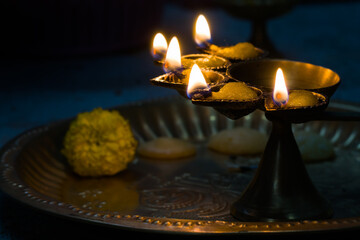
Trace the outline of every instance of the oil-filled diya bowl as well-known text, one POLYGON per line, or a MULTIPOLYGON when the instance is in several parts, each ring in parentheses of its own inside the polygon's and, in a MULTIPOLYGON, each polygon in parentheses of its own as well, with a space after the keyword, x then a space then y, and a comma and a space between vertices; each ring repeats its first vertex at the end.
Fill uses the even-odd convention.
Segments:
POLYGON ((259 60, 265 58, 268 54, 268 52, 255 46, 248 42, 241 42, 234 45, 228 46, 218 46, 214 44, 210 44, 204 47, 198 47, 197 49, 201 52, 212 55, 218 56, 226 59, 233 63, 240 62, 259 60))
MULTIPOLYGON (((154 78, 150 79, 150 83, 154 85, 168 88, 176 90, 182 97, 188 98, 187 94, 187 90, 189 79, 191 69, 184 69, 178 72, 172 72, 164 74, 154 78)), ((207 84, 210 88, 223 84, 227 79, 224 75, 218 72, 213 70, 201 69, 202 73, 205 77, 207 84)))
POLYGON ((211 93, 207 94, 202 94, 201 92, 196 96, 190 96, 192 103, 199 105, 208 106, 212 107, 217 111, 229 118, 235 120, 247 115, 251 113, 257 109, 263 107, 263 94, 261 90, 255 87, 246 84, 241 82, 226 81, 220 84, 214 85, 211 89, 211 93))
POLYGON ((231 65, 230 61, 224 58, 215 55, 205 54, 189 54, 181 57, 181 61, 182 65, 185 69, 191 69, 191 68, 195 63, 202 69, 210 70, 225 71, 231 65))

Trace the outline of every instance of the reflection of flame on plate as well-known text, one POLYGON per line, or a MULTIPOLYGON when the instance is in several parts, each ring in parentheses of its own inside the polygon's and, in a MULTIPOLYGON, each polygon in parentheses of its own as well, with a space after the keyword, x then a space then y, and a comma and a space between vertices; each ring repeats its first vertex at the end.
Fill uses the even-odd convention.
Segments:
POLYGON ((69 176, 63 187, 63 202, 68 202, 77 207, 95 211, 110 211, 114 212, 121 211, 123 212, 132 211, 138 206, 139 199, 139 195, 136 189, 130 186, 128 182, 124 179, 121 174, 112 177, 94 178, 82 178, 74 176, 69 176))

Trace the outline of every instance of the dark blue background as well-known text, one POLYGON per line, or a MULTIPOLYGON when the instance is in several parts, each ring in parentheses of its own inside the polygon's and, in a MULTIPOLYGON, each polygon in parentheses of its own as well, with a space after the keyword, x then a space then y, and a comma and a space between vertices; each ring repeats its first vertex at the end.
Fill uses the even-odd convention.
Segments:
MULTIPOLYGON (((74 116, 79 112, 91 110, 96 107, 110 107, 134 101, 150 99, 176 94, 171 90, 150 86, 149 79, 163 72, 153 64, 149 49, 152 40, 149 36, 146 43, 126 51, 118 51, 78 56, 50 56, 46 57, 3 53, 0 64, 0 145, 4 144, 9 140, 27 129, 61 119, 74 116)), ((283 15, 268 21, 267 27, 269 36, 275 47, 286 58, 308 62, 333 69, 342 77, 342 83, 332 99, 360 103, 360 3, 356 1, 342 2, 324 2, 299 4, 283 15)), ((163 5, 161 22, 150 30, 155 34, 159 30, 169 39, 174 35, 178 36, 183 54, 196 52, 192 36, 192 27, 197 16, 200 12, 206 15, 210 25, 214 42, 230 44, 249 40, 251 27, 249 21, 232 16, 214 4, 209 9, 200 4, 192 5, 191 1, 186 1, 180 4, 168 3, 163 5)), ((90 228, 84 224, 70 222, 40 213, 22 206, 0 193, 0 239, 38 239, 42 236, 49 240, 51 235, 66 236, 73 230, 82 231, 82 236, 98 238, 116 233, 118 237, 124 237, 121 232, 94 227, 90 228)), ((143 37, 139 28, 139 37, 143 37)))

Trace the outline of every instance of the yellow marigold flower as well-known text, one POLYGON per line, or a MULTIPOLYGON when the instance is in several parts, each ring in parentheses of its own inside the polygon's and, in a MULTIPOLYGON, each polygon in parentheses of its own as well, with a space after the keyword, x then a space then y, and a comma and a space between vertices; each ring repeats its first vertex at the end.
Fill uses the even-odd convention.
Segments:
POLYGON ((128 163, 132 161, 134 157, 136 149, 138 143, 134 137, 129 124, 119 112, 114 110, 112 111, 105 110, 97 108, 92 111, 78 114, 77 118, 71 123, 69 129, 66 134, 64 140, 64 146, 62 152, 67 158, 74 171, 81 176, 94 176, 113 175, 126 168, 128 163))

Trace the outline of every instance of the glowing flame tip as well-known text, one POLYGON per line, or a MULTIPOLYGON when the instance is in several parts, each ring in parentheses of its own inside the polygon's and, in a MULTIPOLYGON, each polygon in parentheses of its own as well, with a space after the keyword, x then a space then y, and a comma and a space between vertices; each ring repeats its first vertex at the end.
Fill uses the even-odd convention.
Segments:
POLYGON ((166 39, 163 34, 159 33, 157 33, 154 38, 153 40, 152 51, 152 55, 155 59, 156 60, 163 60, 167 50, 167 43, 166 39))
POLYGON ((209 25, 204 15, 200 14, 197 19, 196 21, 195 30, 195 36, 194 38, 197 45, 202 47, 203 46, 210 43, 211 39, 211 35, 209 25))
POLYGON ((204 89, 208 88, 208 86, 204 76, 201 70, 197 64, 194 64, 191 69, 189 77, 188 87, 187 88, 187 94, 190 99, 191 97, 191 96, 193 92, 200 89, 204 89))
POLYGON ((170 42, 169 45, 166 56, 164 66, 164 68, 166 72, 171 72, 176 71, 179 69, 181 69, 181 55, 180 46, 177 37, 173 37, 170 42))
POLYGON ((274 90, 273 93, 273 100, 276 105, 281 106, 285 105, 288 101, 288 92, 283 72, 281 68, 278 68, 276 73, 274 90))

